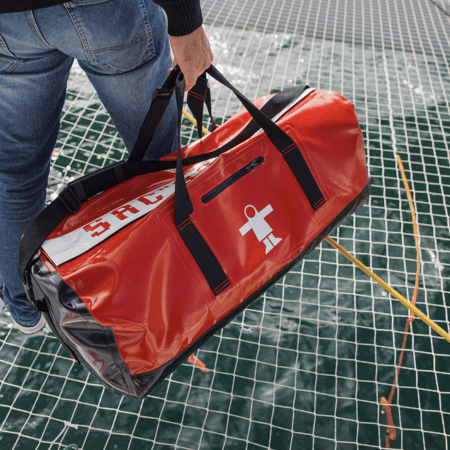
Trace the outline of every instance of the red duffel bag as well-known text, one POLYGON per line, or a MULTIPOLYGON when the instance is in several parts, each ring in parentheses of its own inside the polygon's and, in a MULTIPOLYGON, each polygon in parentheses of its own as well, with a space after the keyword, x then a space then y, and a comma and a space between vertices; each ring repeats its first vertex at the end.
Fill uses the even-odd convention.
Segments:
MULTIPOLYGON (((157 161, 141 161, 162 114, 174 93, 181 113, 184 85, 181 74, 177 68, 172 71, 163 87, 157 91, 128 161, 117 163, 71 182, 33 223, 22 239, 19 270, 32 307, 41 311, 55 334, 70 354, 88 369, 109 389, 120 394, 141 399, 209 338, 277 281, 310 252, 343 220, 362 206, 370 191, 362 135, 353 104, 336 93, 297 87, 250 102, 231 86, 212 66, 207 72, 234 92, 245 107, 210 134, 157 161)), ((201 101, 208 93, 202 77, 199 90, 187 95, 201 101)))

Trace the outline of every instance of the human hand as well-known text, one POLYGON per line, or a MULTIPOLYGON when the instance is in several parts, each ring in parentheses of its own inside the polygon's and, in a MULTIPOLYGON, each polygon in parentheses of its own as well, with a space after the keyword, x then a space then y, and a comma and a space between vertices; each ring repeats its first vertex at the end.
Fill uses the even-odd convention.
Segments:
POLYGON ((171 46, 174 57, 173 66, 178 64, 185 78, 185 90, 188 91, 195 85, 197 79, 211 64, 213 60, 213 56, 208 39, 202 25, 193 32, 184 36, 169 36, 171 46))

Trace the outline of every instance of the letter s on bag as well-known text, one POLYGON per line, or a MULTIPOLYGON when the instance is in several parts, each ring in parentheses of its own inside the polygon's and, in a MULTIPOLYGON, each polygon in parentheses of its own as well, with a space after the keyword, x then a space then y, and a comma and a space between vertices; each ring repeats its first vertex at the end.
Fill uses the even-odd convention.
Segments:
POLYGON ((89 233, 93 231, 95 231, 95 232, 91 234, 91 237, 94 237, 99 236, 110 228, 111 226, 109 222, 98 222, 102 220, 101 218, 100 218, 83 227, 83 231, 84 230, 89 233), (101 229, 101 231, 96 231, 94 230, 101 229))

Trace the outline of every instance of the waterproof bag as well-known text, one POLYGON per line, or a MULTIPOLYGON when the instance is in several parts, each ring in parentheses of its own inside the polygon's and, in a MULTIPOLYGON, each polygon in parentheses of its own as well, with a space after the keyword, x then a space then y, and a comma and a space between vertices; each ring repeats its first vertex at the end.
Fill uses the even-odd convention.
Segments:
MULTIPOLYGON (((206 72, 237 95, 245 107, 208 135, 157 161, 142 161, 161 116, 173 95, 177 98, 180 123, 184 89, 183 77, 177 67, 172 71, 163 87, 157 91, 129 158, 71 182, 32 224, 22 239, 19 271, 32 307, 42 312, 54 333, 73 358, 83 365, 107 388, 119 394, 141 399, 207 340, 262 294, 310 252, 343 220, 362 206, 370 191, 362 135, 353 104, 334 92, 297 87, 249 102, 214 68, 206 72)), ((201 110, 209 89, 202 77, 195 91, 187 95, 200 100, 201 110)))

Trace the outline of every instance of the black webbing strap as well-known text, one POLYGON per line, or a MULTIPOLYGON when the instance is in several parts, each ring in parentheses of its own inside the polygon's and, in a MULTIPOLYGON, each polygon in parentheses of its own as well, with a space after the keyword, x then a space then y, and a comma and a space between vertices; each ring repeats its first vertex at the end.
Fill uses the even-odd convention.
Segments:
POLYGON ((129 163, 142 161, 146 153, 161 120, 170 102, 174 92, 174 87, 179 70, 174 69, 169 75, 163 86, 155 91, 149 110, 143 122, 137 138, 132 150, 131 151, 128 160, 129 163))
POLYGON ((201 234, 188 216, 187 219, 177 226, 180 235, 205 278, 214 294, 217 295, 230 285, 230 282, 216 257, 201 234))
POLYGON ((207 73, 232 91, 237 97, 253 118, 264 131, 283 156, 307 197, 313 209, 317 209, 326 201, 308 166, 296 144, 288 135, 263 113, 251 102, 232 86, 213 65, 207 69, 207 73))
MULTIPOLYGON (((181 154, 181 149, 179 148, 177 153, 175 187, 175 224, 181 237, 198 266, 214 294, 217 295, 230 285, 230 283, 222 267, 211 249, 199 231, 191 220, 190 216, 193 212, 193 206, 188 192, 184 175, 181 154)), ((183 102, 184 86, 184 79, 176 84, 175 89, 178 111, 178 123, 181 124, 181 118, 183 102)))
MULTIPOLYGON (((309 87, 305 85, 303 86, 297 86, 277 94, 270 99, 267 103, 263 105, 260 111, 265 114, 268 118, 272 119, 293 101, 299 98, 306 89, 309 87)), ((231 149, 248 139, 262 128, 252 119, 240 133, 231 140, 218 149, 210 153, 210 155, 214 155, 215 153, 220 154, 231 149)))
POLYGON ((197 123, 197 127, 199 138, 203 135, 202 129, 203 123, 203 110, 204 104, 206 104, 211 121, 211 127, 213 132, 216 128, 216 125, 212 116, 211 99, 209 84, 206 77, 206 73, 204 73, 199 78, 198 76, 197 81, 193 88, 188 93, 187 100, 187 104, 191 111, 197 123))

